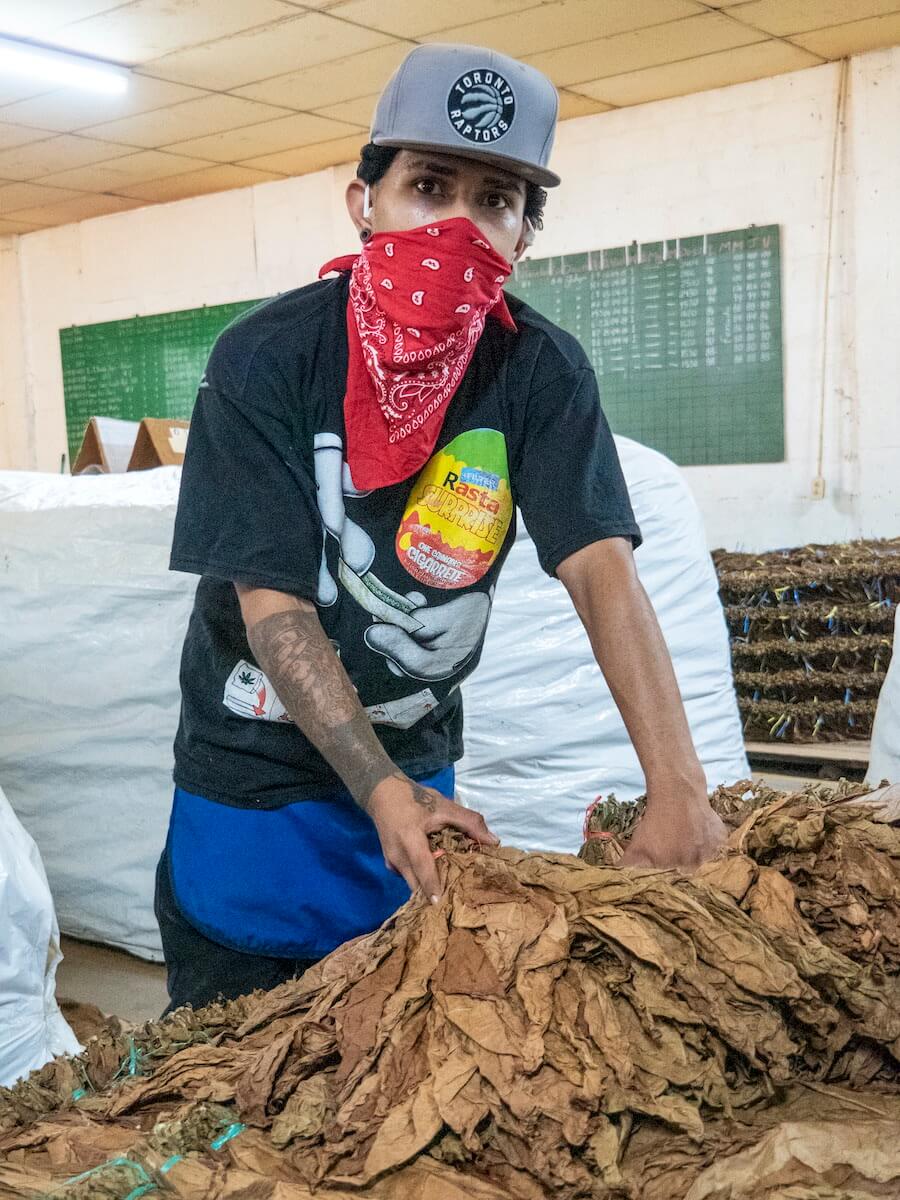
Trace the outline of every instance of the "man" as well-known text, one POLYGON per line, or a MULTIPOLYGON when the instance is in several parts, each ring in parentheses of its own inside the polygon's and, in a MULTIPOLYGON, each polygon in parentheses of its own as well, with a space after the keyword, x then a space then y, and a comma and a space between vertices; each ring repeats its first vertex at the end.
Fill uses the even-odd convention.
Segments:
POLYGON ((710 809, 665 644, 634 568, 632 550, 640 538, 589 363, 579 344, 526 306, 503 295, 502 285, 541 224, 545 188, 560 182, 547 168, 557 116, 557 93, 539 71, 494 52, 466 45, 415 47, 384 90, 346 203, 363 251, 322 268, 326 278, 256 308, 222 333, 200 386, 185 463, 171 566, 202 575, 185 645, 172 819, 157 879, 157 904, 173 1006, 276 985, 349 938, 374 928, 416 890, 438 904, 441 886, 427 835, 448 825, 487 845, 497 842, 479 815, 453 802, 453 763, 462 755, 460 683, 477 665, 498 573, 514 538, 516 505, 521 509, 543 565, 567 587, 639 754, 647 779, 648 807, 625 860, 635 865, 696 865, 720 845, 724 829, 710 809))

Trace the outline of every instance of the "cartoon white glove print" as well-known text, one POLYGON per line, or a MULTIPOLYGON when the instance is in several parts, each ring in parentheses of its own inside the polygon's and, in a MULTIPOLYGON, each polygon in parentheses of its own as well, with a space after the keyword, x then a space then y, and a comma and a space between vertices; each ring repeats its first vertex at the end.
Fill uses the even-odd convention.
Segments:
POLYGON ((328 570, 325 549, 328 533, 339 541, 341 560, 358 575, 364 575, 372 565, 375 555, 374 542, 363 529, 345 515, 344 495, 359 496, 367 494, 355 489, 349 470, 343 460, 342 441, 338 434, 320 433, 314 437, 314 464, 317 489, 317 502, 324 526, 322 555, 318 583, 317 601, 322 606, 330 606, 336 602, 338 595, 337 583, 328 570))
MULTIPOLYGON (((387 658, 389 664, 412 678, 434 681, 449 677, 461 669, 480 643, 489 617, 493 590, 489 593, 470 593, 436 606, 428 606, 422 602, 408 614, 421 626, 412 635, 396 624, 376 622, 366 630, 365 641, 371 649, 387 658)), ((424 601, 420 594, 410 593, 408 599, 424 601)))

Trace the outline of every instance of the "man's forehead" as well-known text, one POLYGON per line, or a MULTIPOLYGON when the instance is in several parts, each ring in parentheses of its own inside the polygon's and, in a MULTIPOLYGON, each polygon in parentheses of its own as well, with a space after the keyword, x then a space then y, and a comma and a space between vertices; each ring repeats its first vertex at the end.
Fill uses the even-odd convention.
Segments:
POLYGON ((524 192, 524 181, 514 174, 493 163, 485 162, 437 151, 404 150, 398 156, 398 165, 404 170, 437 169, 440 174, 455 175, 474 175, 481 179, 503 184, 524 192))

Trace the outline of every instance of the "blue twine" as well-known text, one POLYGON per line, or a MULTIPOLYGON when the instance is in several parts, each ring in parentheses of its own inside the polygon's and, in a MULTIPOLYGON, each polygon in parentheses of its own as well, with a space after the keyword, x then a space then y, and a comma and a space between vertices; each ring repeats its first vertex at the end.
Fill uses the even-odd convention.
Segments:
POLYGON ((240 1123, 235 1123, 229 1126, 227 1130, 213 1141, 211 1143, 211 1149, 218 1151, 229 1141, 245 1130, 246 1126, 240 1123))
POLYGON ((151 1188, 155 1185, 141 1164, 125 1157, 118 1157, 69 1179, 65 1181, 66 1186, 83 1181, 102 1171, 114 1166, 125 1166, 137 1172, 141 1177, 144 1185, 149 1184, 151 1188))
MULTIPOLYGON (((137 1172, 140 1182, 125 1196, 123 1200, 137 1200, 149 1192, 156 1189, 158 1185, 148 1174, 142 1164, 124 1157, 117 1157, 65 1181, 65 1186, 83 1181, 108 1168, 119 1166, 127 1167, 137 1172)), ((211 1142, 211 1149, 218 1150, 245 1130, 246 1126, 241 1123, 232 1123, 225 1131, 211 1142)), ((183 1160, 183 1156, 175 1153, 158 1168, 160 1174, 166 1174, 176 1165, 183 1160)))
POLYGON ((124 1197, 124 1200, 136 1200, 140 1197, 155 1189, 157 1185, 151 1181, 145 1184, 142 1184, 136 1187, 124 1197))
POLYGON ((72 1092, 71 1097, 72 1101, 77 1101, 87 1094, 87 1089, 83 1087, 77 1089, 72 1092))

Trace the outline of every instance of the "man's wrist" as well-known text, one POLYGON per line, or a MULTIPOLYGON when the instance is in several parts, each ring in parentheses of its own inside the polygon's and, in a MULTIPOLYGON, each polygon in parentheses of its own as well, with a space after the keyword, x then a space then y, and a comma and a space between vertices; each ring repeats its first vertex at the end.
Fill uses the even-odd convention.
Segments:
POLYGON ((664 805, 668 807, 694 807, 699 801, 708 799, 708 792, 705 774, 698 761, 696 765, 686 765, 681 768, 673 768, 670 764, 656 771, 646 771, 645 776, 647 792, 647 808, 655 808, 664 805))

